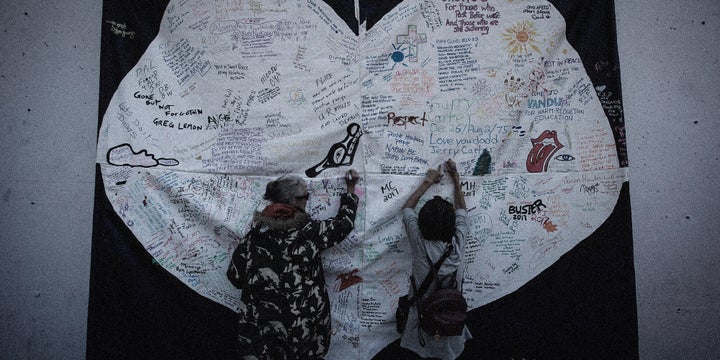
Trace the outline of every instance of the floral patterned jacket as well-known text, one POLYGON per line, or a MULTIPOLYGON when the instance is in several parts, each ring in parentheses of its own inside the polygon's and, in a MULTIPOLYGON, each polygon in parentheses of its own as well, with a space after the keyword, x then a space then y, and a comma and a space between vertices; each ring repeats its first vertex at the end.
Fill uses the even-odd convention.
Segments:
POLYGON ((321 256, 322 251, 340 242, 353 230, 358 201, 356 194, 343 194, 337 216, 321 221, 311 219, 307 213, 299 212, 292 218, 271 218, 257 213, 250 231, 234 252, 227 273, 229 279, 235 287, 242 289, 241 299, 244 305, 240 309, 238 325, 238 351, 240 356, 254 355, 259 359, 320 359, 327 353, 330 339, 330 309, 321 256))

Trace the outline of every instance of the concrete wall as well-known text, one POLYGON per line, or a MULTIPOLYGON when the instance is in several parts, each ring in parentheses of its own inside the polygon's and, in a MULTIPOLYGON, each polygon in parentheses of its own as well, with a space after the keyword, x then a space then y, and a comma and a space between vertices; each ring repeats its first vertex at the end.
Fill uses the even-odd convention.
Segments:
POLYGON ((75 1, 5 0, 0 2, 0 150, 0 282, 0 359, 84 359, 85 344, 95 168, 94 157, 97 125, 101 12, 101 1, 75 1))
POLYGON ((684 2, 616 0, 617 22, 629 159, 631 166, 631 192, 639 324, 640 354, 642 359, 720 359, 720 260, 720 192, 717 187, 720 176, 720 123, 717 110, 720 102, 720 46, 714 44, 720 35, 720 8, 715 0, 705 0, 684 2))
MULTIPOLYGON (((0 286, 0 359, 84 359, 94 182, 94 155, 97 120, 101 10, 101 1, 5 1, 0 2, 0 154, 0 286)), ((720 145, 716 107, 720 100, 720 7, 712 0, 688 2, 616 0, 618 33, 630 162, 641 359, 720 359, 720 291, 719 274, 720 192, 716 189, 720 163, 720 145)))

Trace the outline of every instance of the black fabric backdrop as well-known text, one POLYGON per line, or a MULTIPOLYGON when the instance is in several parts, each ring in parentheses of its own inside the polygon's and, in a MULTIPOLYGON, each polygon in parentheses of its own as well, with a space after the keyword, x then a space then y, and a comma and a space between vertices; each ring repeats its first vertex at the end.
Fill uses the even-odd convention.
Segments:
MULTIPOLYGON (((538 276, 513 293, 471 312, 469 325, 475 339, 468 342, 462 359, 638 359, 636 306, 629 190, 626 182, 612 214, 600 228, 538 276)), ((235 313, 193 291, 153 262, 152 258, 115 213, 106 196, 98 166, 96 172, 96 182, 86 359, 228 359, 235 332, 235 313)), ((131 70, 157 33, 168 0, 104 0, 103 15, 99 117, 100 121, 116 88, 127 72, 131 70), (124 23, 135 32, 133 39, 113 35, 106 21, 124 23)), ((593 83, 606 85, 614 100, 621 100, 620 78, 616 42, 614 1, 550 0, 567 20, 567 39, 579 53, 593 83)), ((399 1, 361 1, 361 21, 366 20, 369 29, 399 1)), ((616 137, 621 165, 627 166, 622 111, 606 111, 616 137)), ((358 29, 352 0, 327 0, 352 29, 358 29)), ((377 355, 376 359, 396 359, 397 341, 377 355)))

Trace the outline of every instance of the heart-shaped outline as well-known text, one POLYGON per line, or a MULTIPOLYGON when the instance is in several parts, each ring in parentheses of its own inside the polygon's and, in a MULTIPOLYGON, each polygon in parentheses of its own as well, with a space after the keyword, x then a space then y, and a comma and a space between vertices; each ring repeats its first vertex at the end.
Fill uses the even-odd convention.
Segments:
MULTIPOLYGON (((122 189, 129 188, 128 186, 127 179, 121 180, 117 177, 119 173, 127 175, 127 171, 113 172, 115 173, 110 173, 107 166, 100 166, 103 170, 104 178, 109 193, 112 191, 117 191, 118 189, 122 189), (123 181, 125 182, 121 185, 117 185, 123 181)), ((117 212, 124 217, 123 213, 124 214, 128 214, 126 208, 129 207, 132 200, 132 196, 126 195, 119 196, 115 195, 112 196, 108 195, 112 199, 117 212)), ((615 184, 619 181, 621 181, 626 177, 622 171, 614 175, 610 175, 610 178, 615 178, 615 182, 610 182, 615 184)), ((577 180, 569 176, 564 176, 559 179, 559 183, 566 182, 576 181, 577 180)), ((107 156, 108 152, 102 152, 101 148, 105 143, 99 143, 99 149, 98 156, 107 156)), ((147 149, 143 148, 138 148, 133 151, 137 151, 138 154, 144 152, 149 154, 147 149)), ((151 182, 152 176, 148 175, 144 175, 144 183, 151 182)), ((560 241, 555 241, 558 239, 554 240, 548 243, 553 246, 551 247, 556 247, 560 241)), ((373 179, 368 179, 368 183, 365 187, 370 186, 377 185, 379 184, 373 184, 373 179)), ((154 243, 150 243, 145 245, 148 250, 155 249, 153 247, 154 243)), ((101 133, 101 139, 106 140, 107 132, 106 134, 104 129, 101 133)), ((117 109, 121 109, 120 111, 121 115, 123 110, 122 102, 121 104, 115 104, 117 109)), ((612 202, 612 197, 611 195, 609 201, 606 201, 605 207, 608 208, 612 202)), ((386 180, 389 178, 393 178, 394 176, 386 174, 382 180, 386 180)), ((248 186, 257 186, 257 183, 250 182, 244 185, 248 186)), ((513 104, 517 101, 519 97, 515 96, 511 98, 513 104)), ((138 228, 133 228, 133 225, 137 223, 134 221, 132 226, 129 222, 128 224, 134 232, 138 228)), ((537 181, 548 181, 552 182, 553 180, 558 181, 558 179, 554 179, 549 180, 545 179, 541 179, 537 181)), ((184 280, 189 286, 193 287, 192 281, 184 280)), ((368 196, 373 196, 378 195, 368 190, 368 196)), ((139 131, 135 131, 135 137, 142 136, 139 131)), ((415 171, 422 174, 422 169, 418 167, 415 171)), ((587 182, 587 179, 581 177, 580 182, 587 182)), ((237 238, 235 235, 227 235, 234 240, 237 238)), ((100 159, 97 161, 104 165, 106 163, 100 159)), ((228 234, 233 233, 237 231, 229 230, 228 234)), ((140 240, 143 236, 136 234, 140 240)), ((168 265, 160 261, 158 262, 163 265, 168 265)), ((156 154, 159 156, 164 156, 166 155, 160 154, 156 154)), ((505 182, 509 181, 510 177, 507 177, 508 180, 505 180, 505 182)), ((139 191, 136 187, 133 191, 139 191)), ((484 233, 485 229, 479 232, 484 233)), ((604 136, 606 137, 609 136, 609 133, 604 136)), ((546 248, 540 248, 546 251, 546 248)), ((378 23, 382 23, 381 19, 378 23)), ((119 120, 116 116, 115 120, 119 120)), ((591 182, 595 180, 594 177, 591 182)), ((479 218, 482 219, 483 215, 479 218)), ((106 113, 106 119, 108 116, 106 113)), ((105 121, 103 125, 105 127, 105 121)), ((126 126, 123 123, 122 126, 126 126)), ((501 176, 500 179, 504 179, 501 176)), ((220 230, 223 231, 228 231, 226 230, 220 230)), ((143 205, 146 207, 148 205, 143 205)), ((122 120, 119 121, 122 123, 122 120)), ((372 244, 372 241, 369 243, 372 244)), ((207 293, 204 294, 207 296, 207 293)), ((203 70, 199 71, 202 72, 203 70)))

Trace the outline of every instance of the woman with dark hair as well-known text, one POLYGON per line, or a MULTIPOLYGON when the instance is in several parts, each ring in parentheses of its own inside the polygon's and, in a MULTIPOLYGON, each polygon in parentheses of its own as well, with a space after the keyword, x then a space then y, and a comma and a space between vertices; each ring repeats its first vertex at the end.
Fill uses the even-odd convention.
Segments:
MULTIPOLYGON (((432 185, 440 182, 443 175, 440 167, 428 170, 424 180, 404 203, 402 212, 404 224, 409 238, 412 258, 412 276, 418 286, 431 270, 431 265, 437 262, 449 247, 451 249, 438 271, 438 281, 432 281, 424 295, 430 295, 441 283, 443 288, 454 285, 461 291, 464 268, 464 250, 468 233, 466 204, 460 185, 459 175, 454 161, 448 159, 444 165, 453 182, 454 192, 454 205, 441 197, 436 196, 426 202, 417 214, 414 209, 421 198, 432 185)), ((420 328, 417 305, 409 309, 408 319, 399 345, 404 349, 400 358, 424 358, 455 359, 462 353, 466 341, 473 337, 465 326, 460 336, 433 336, 420 328)), ((414 291, 411 286, 409 296, 414 297, 414 291)))
POLYGON ((264 198, 272 203, 254 215, 251 229, 234 252, 227 273, 228 278, 235 287, 242 289, 237 338, 239 359, 322 359, 327 352, 330 340, 330 305, 324 277, 321 252, 343 240, 353 229, 359 199, 354 193, 359 177, 355 170, 349 170, 345 177, 347 192, 341 196, 339 209, 336 216, 322 221, 313 219, 305 211, 309 195, 306 181, 296 176, 284 176, 267 184, 264 198))

